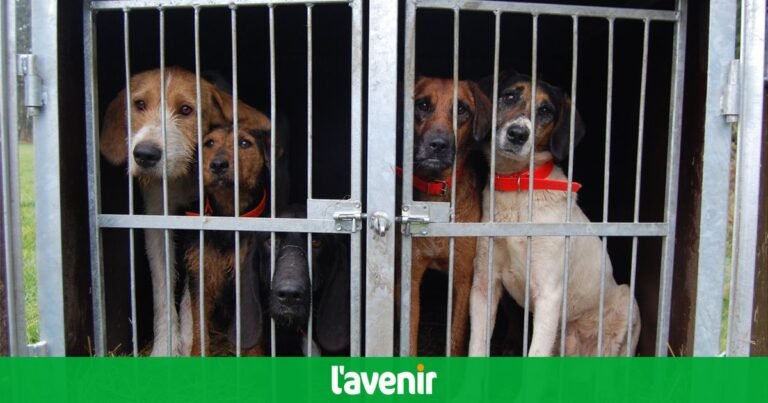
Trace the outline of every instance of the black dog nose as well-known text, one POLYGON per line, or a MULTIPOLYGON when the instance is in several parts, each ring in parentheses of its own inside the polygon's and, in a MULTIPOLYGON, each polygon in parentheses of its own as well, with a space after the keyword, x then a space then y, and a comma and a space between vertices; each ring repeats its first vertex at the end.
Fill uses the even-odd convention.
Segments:
POLYGON ((158 147, 152 144, 140 143, 135 146, 133 151, 134 159, 138 165, 144 168, 150 168, 156 165, 158 161, 162 158, 162 150, 158 147))
POLYGON ((431 140, 428 145, 430 149, 433 153, 440 153, 444 151, 449 148, 450 144, 448 140, 442 137, 436 137, 431 140))
POLYGON ((527 141, 529 134, 528 129, 522 126, 514 126, 510 127, 507 131, 507 137, 510 142, 517 145, 521 145, 527 141))
POLYGON ((274 291, 275 295, 280 302, 287 305, 301 303, 303 302, 305 293, 301 286, 297 283, 285 282, 279 285, 274 291))
POLYGON ((229 167, 229 161, 225 159, 214 159, 210 164, 210 169, 212 173, 217 174, 221 174, 226 172, 229 167))

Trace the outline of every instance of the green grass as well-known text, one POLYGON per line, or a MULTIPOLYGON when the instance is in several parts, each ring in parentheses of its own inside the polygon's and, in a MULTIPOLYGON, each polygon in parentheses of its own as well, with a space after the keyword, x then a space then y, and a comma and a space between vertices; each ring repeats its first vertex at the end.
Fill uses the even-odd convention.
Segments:
POLYGON ((39 314, 37 302, 37 279, 35 253, 35 199, 34 176, 34 146, 30 144, 20 144, 19 150, 20 180, 20 199, 22 235, 22 250, 24 274, 25 302, 25 307, 27 326, 27 335, 29 343, 39 342, 39 314))

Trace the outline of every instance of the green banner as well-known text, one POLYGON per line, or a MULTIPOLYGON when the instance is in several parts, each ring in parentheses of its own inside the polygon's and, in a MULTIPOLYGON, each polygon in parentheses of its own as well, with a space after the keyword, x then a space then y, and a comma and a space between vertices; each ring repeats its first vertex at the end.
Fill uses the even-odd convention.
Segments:
POLYGON ((542 402, 768 402, 768 358, 563 358, 541 359, 501 358, 479 359, 453 358, 370 358, 360 359, 338 358, 188 358, 165 359, 143 358, 2 358, 0 362, 0 402, 215 402, 378 401, 542 402))

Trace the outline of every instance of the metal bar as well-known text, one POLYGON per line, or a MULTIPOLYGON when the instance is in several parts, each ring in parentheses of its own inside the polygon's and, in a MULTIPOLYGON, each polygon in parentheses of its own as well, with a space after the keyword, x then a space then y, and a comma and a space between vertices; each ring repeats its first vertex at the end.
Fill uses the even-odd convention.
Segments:
MULTIPOLYGON (((312 38, 312 4, 307 4, 306 9, 307 51, 307 198, 312 199, 312 185, 313 157, 312 153, 313 147, 313 86, 313 63, 312 50, 313 45, 312 38)), ((310 306, 307 324, 307 347, 306 345, 307 356, 312 357, 313 323, 313 303, 312 292, 310 292, 309 306, 310 306)), ((310 232, 307 236, 307 251, 308 271, 310 283, 310 290, 313 290, 313 258, 312 235, 310 232)))
MULTIPOLYGON (((647 83, 648 50, 649 44, 649 29, 650 21, 646 19, 644 22, 643 45, 643 53, 641 73, 640 104, 639 109, 638 132, 638 139, 636 159, 636 169, 633 222, 638 224, 639 220, 642 168, 644 136, 644 130, 645 110, 647 83)), ((637 258, 638 238, 633 236, 632 243, 630 278, 630 296, 634 295, 635 284, 637 265, 637 258)), ((634 299, 629 297, 627 310, 628 314, 627 327, 627 346, 631 346, 632 328, 632 317, 634 305, 634 299)), ((630 355, 630 349, 627 347, 627 354, 630 355)))
MULTIPOLYGON (((369 7, 368 122, 368 150, 372 154, 377 150, 395 150, 397 123, 396 119, 397 73, 398 47, 398 2, 370 2, 369 7)), ((393 351, 394 289, 394 231, 388 231, 379 236, 371 228, 367 228, 366 257, 367 274, 366 289, 366 329, 365 352, 366 356, 391 356, 393 351)), ((382 213, 394 220, 395 212, 395 153, 377 153, 377 158, 367 158, 368 173, 383 173, 383 179, 375 186, 369 186, 367 190, 368 211, 382 213)))
POLYGON ((679 12, 673 11, 638 9, 584 6, 544 4, 536 3, 461 0, 449 1, 439 0, 416 0, 416 6, 420 8, 447 9, 459 8, 463 10, 482 11, 494 11, 499 10, 503 12, 524 13, 543 15, 554 15, 584 17, 611 17, 623 19, 643 19, 648 18, 653 20, 670 21, 677 21, 679 17, 679 12))
POLYGON ((87 173, 88 195, 91 277, 91 289, 93 309, 94 355, 99 356, 104 356, 106 343, 106 322, 101 235, 101 230, 98 223, 98 217, 101 210, 100 167, 99 139, 98 94, 96 85, 97 69, 95 12, 84 12, 84 55, 85 77, 85 104, 87 156, 87 173))
POLYGON ((322 4, 347 3, 351 0, 197 0, 193 1, 185 0, 99 0, 92 1, 87 4, 93 10, 135 9, 151 9, 156 8, 161 5, 165 8, 191 8, 195 6, 203 8, 234 5, 242 6, 267 5, 313 4, 322 4))
POLYGON ((26 355, 26 327, 21 245, 20 196, 18 180, 19 176, 18 151, 18 124, 15 117, 18 116, 16 76, 16 23, 15 3, 10 2, 0 5, 0 67, 0 114, 10 117, 0 122, 0 134, 2 154, 2 192, 4 235, 6 300, 8 317, 9 356, 26 355))
MULTIPOLYGON (((494 63, 493 80, 492 101, 491 135, 490 144, 491 144, 489 182, 490 189, 488 222, 493 223, 495 220, 495 203, 496 147, 497 117, 499 81, 499 61, 501 14, 498 10, 494 12, 495 16, 494 23, 494 63)), ((491 313, 494 308, 492 305, 494 300, 493 295, 494 288, 493 277, 493 266, 494 238, 488 237, 488 263, 487 270, 488 274, 487 295, 486 337, 485 344, 486 349, 485 355, 490 357, 491 337, 492 339, 493 316, 491 313)))
MULTIPOLYGON (((363 42, 363 5, 361 0, 352 0, 352 27, 351 50, 351 69, 352 73, 351 80, 351 168, 352 172, 351 179, 351 192, 353 200, 362 200, 362 104, 363 42)), ((350 326, 350 356, 361 356, 361 304, 361 263, 362 233, 358 232, 350 236, 350 326)))
POLYGON ((756 256, 758 245, 757 226, 760 201, 759 197, 761 168, 761 139, 763 123, 763 117, 765 33, 765 0, 744 0, 742 4, 741 61, 742 92, 741 107, 741 120, 739 124, 734 219, 733 263, 731 279, 731 297, 730 301, 727 346, 727 355, 732 356, 748 356, 751 349, 756 256))
MULTIPOLYGON (((271 119, 270 132, 270 191, 271 195, 270 200, 270 216, 273 220, 276 216, 276 187, 275 178, 276 120, 276 91, 275 87, 276 83, 275 52, 275 37, 274 28, 275 24, 274 13, 274 7, 271 3, 269 6, 269 31, 270 53, 270 115, 271 119)), ((276 240, 275 232, 271 232, 270 237, 270 284, 274 277, 276 258, 275 248, 276 240)), ((271 343, 271 354, 274 358, 276 354, 276 332, 274 319, 270 319, 271 343)))
POLYGON ((676 24, 674 36, 673 63, 670 97, 669 140, 667 167, 667 182, 665 198, 665 221, 668 226, 669 232, 662 248, 663 259, 660 278, 659 309, 659 319, 657 323, 656 348, 656 355, 664 357, 667 353, 667 345, 669 334, 669 325, 675 241, 676 214, 679 174, 679 162, 681 130, 682 125, 683 81, 685 66, 686 42, 687 0, 677 0, 677 9, 680 15, 680 19, 676 24))
MULTIPOLYGON (((459 20, 460 16, 459 9, 455 7, 454 11, 453 64, 453 90, 452 113, 452 128, 454 135, 454 144, 459 145, 457 132, 458 132, 457 116, 458 98, 459 62, 459 20)), ((450 348, 452 339, 451 336, 453 304, 453 286, 455 263, 455 238, 451 237, 449 240, 448 297, 446 322, 446 356, 450 357, 451 353, 450 348)), ((450 198, 450 222, 455 222, 456 197, 457 181, 457 167, 458 151, 453 159, 451 178, 452 182, 450 198)))
MULTIPOLYGON (((403 166, 402 189, 402 214, 409 213, 413 200, 413 142, 414 100, 413 96, 415 77, 416 8, 413 2, 406 2, 405 19, 404 69, 403 98, 403 166)), ((406 230, 401 237, 401 263, 400 344, 400 356, 402 357, 410 355, 410 319, 412 283, 412 238, 406 230)))
POLYGON ((729 209, 729 181, 723 180, 723 173, 730 171, 732 125, 723 118, 721 107, 722 89, 726 87, 730 64, 735 54, 737 7, 736 2, 725 0, 712 0, 710 4, 708 50, 707 61, 707 88, 701 194, 707 196, 701 198, 701 214, 699 228, 708 230, 700 231, 696 294, 696 302, 693 356, 718 356, 721 351, 720 345, 726 262, 727 229, 729 209))
MULTIPOLYGON (((201 70, 200 29, 200 7, 194 7, 194 25, 195 69, 196 102, 197 138, 198 144, 197 150, 198 156, 198 210, 202 217, 204 214, 205 197, 203 187, 203 147, 202 118, 201 81, 200 74, 201 70)), ((200 283, 198 288, 199 316, 200 350, 201 356, 206 356, 206 340, 208 336, 206 329, 205 306, 205 263, 204 251, 205 247, 204 231, 199 231, 198 248, 199 274, 198 278, 200 283)))
MULTIPOLYGON (((429 224, 427 237, 438 237, 459 236, 463 237, 492 236, 501 236, 505 237, 516 236, 627 236, 654 237, 663 236, 667 234, 669 226, 664 223, 569 223, 519 223, 498 222, 494 223, 433 223, 429 224)), ((413 236, 422 236, 420 233, 413 236)))
MULTIPOLYGON (((526 241, 526 258, 525 281, 524 314, 523 339, 523 352, 522 354, 525 358, 528 354, 528 337, 529 323, 530 301, 530 283, 532 260, 532 234, 527 234, 526 241)), ((536 121, 536 107, 535 102, 537 91, 537 63, 538 41, 538 14, 532 14, 532 43, 531 92, 533 101, 531 103, 531 125, 535 135, 536 121)), ((533 215, 533 181, 529 181, 527 223, 531 226, 533 215)), ((529 163, 529 172, 534 172, 534 163, 535 147, 532 146, 529 163)))
MULTIPOLYGON (((131 80, 130 57, 130 37, 129 10, 123 10, 124 36, 125 79, 126 85, 125 95, 126 115, 126 135, 128 144, 127 149, 132 151, 132 105, 131 88, 130 84, 131 80)), ((137 320, 136 301, 136 287, 135 264, 134 248, 135 244, 135 229, 129 229, 129 255, 130 277, 131 319, 132 343, 132 351, 134 356, 138 356, 137 320)), ((128 176, 128 204, 129 215, 134 215, 134 205, 133 207, 134 193, 133 178, 128 176)))
POLYGON ((38 285, 38 302, 40 313, 40 336, 46 343, 49 356, 64 356, 66 352, 65 343, 66 338, 64 312, 63 263, 61 211, 60 148, 58 81, 59 73, 57 60, 58 50, 58 10, 47 2, 34 0, 31 4, 31 26, 36 27, 32 31, 33 52, 38 60, 38 73, 43 79, 48 96, 45 105, 33 120, 35 139, 35 184, 36 246, 38 285))
MULTIPOLYGON (((612 109, 613 83, 614 39, 614 18, 608 18, 609 35, 608 40, 607 90, 606 111, 606 134, 605 145, 604 168, 603 203, 602 223, 607 223, 609 219, 608 211, 609 207, 610 171, 611 139, 612 109)), ((604 315, 605 295, 605 280, 607 256, 607 237, 602 237, 600 295, 598 325, 598 340, 597 355, 602 357, 603 339, 604 315)))
MULTIPOLYGON (((231 28, 231 40, 232 82, 233 112, 233 135, 234 169, 234 211, 233 216, 238 217, 240 213, 239 151, 239 130, 238 101, 239 97, 238 90, 237 43, 237 7, 234 5, 230 5, 231 28)), ((236 339, 235 348, 236 356, 240 357, 242 353, 241 334, 242 315, 241 304, 241 276, 240 253, 240 231, 234 231, 235 251, 235 260, 234 264, 235 274, 235 321, 236 339)), ((272 202, 274 206, 274 196, 272 202)), ((274 166, 270 167, 273 171, 274 166)), ((274 181, 272 185, 274 188, 274 181)))
POLYGON ((202 220, 198 217, 181 216, 137 215, 132 216, 113 214, 99 214, 97 220, 98 225, 102 228, 126 228, 182 230, 231 231, 292 232, 335 233, 345 233, 336 229, 334 220, 322 219, 262 218, 241 219, 233 217, 211 216, 202 220))
MULTIPOLYGON (((572 58, 571 97, 569 131, 569 144, 567 184, 569 190, 573 182, 573 162, 575 158, 574 151, 575 124, 577 97, 578 52, 578 16, 572 16, 572 58)), ((565 236, 564 255, 563 299, 562 303, 561 322, 560 355, 565 356, 565 343, 567 331, 568 290, 569 286, 570 253, 571 243, 571 237, 565 236)), ((573 192, 566 192, 566 223, 571 223, 571 212, 573 200, 573 192)))
MULTIPOLYGON (((167 217, 169 213, 168 194, 167 130, 166 126, 167 120, 166 112, 167 107, 165 73, 165 14, 164 7, 158 6, 160 39, 159 47, 160 67, 160 99, 161 135, 163 140, 162 171, 162 185, 163 215, 167 217)), ((166 319, 168 324, 168 351, 170 355, 174 355, 173 346, 173 335, 174 324, 171 307, 173 284, 171 274, 175 274, 171 267, 172 262, 170 233, 168 229, 163 229, 164 238, 165 282, 166 319)))

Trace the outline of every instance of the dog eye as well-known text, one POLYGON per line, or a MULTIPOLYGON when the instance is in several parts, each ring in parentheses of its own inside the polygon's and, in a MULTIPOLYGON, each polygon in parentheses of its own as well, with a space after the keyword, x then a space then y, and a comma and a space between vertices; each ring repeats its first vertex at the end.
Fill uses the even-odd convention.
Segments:
POLYGON ((519 93, 515 92, 507 94, 503 94, 500 98, 502 102, 508 105, 512 105, 518 102, 519 98, 519 93))
POLYGON ((215 143, 213 139, 209 139, 204 142, 204 146, 208 148, 213 147, 214 143, 215 143))
POLYGON ((248 148, 252 146, 252 142, 245 138, 240 138, 238 144, 239 148, 243 149, 248 148))
POLYGON ((429 112, 431 108, 430 104, 428 99, 418 99, 420 100, 416 100, 415 105, 416 109, 422 112, 429 112))
POLYGON ((182 105, 179 111, 182 115, 186 116, 191 114, 193 110, 191 106, 187 105, 182 105))
POLYGON ((468 106, 463 103, 458 103, 457 106, 457 111, 458 115, 463 115, 468 113, 469 111, 469 110, 468 106))
POLYGON ((547 105, 543 105, 545 106, 542 106, 537 109, 537 113, 540 115, 549 115, 553 113, 553 112, 552 108, 547 105))
POLYGON ((140 99, 133 102, 136 108, 140 111, 141 111, 145 110, 146 106, 145 101, 144 101, 140 99))

